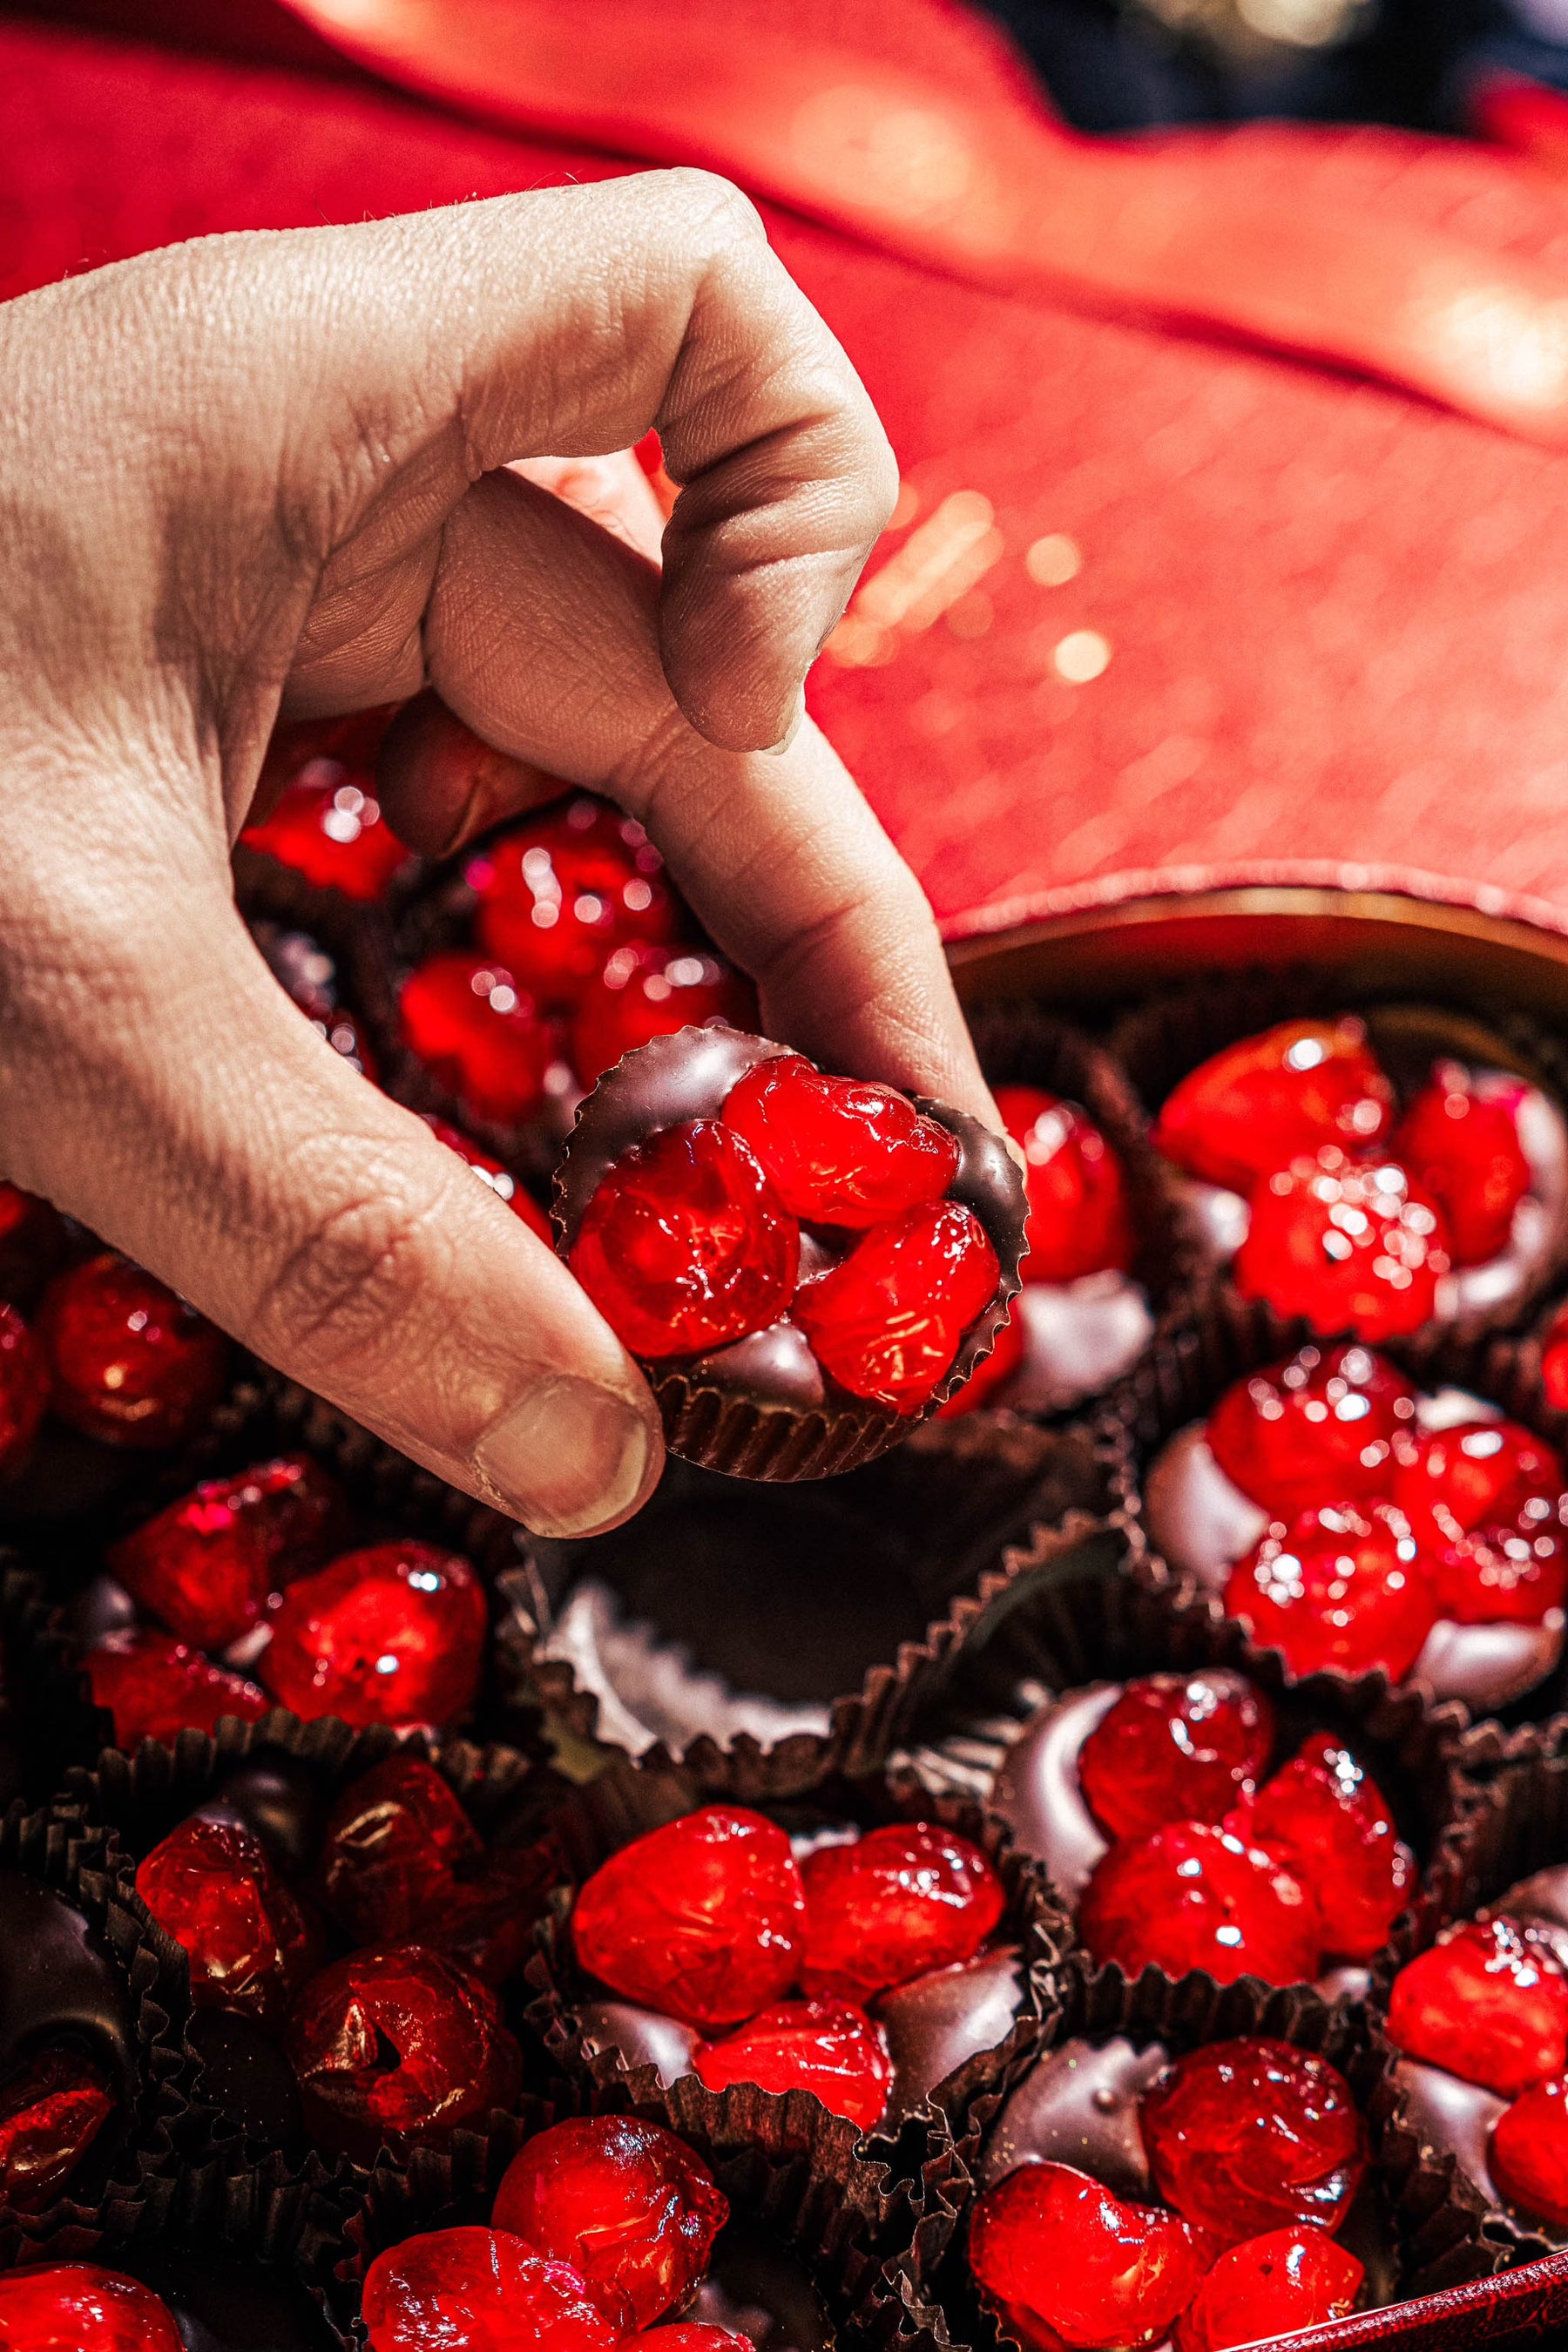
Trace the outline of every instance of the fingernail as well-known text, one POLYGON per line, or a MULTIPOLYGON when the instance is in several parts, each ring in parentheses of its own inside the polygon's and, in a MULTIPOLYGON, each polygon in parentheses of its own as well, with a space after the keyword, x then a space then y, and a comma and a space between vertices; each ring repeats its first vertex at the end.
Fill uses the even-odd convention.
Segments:
POLYGON ((793 718, 784 736, 774 744, 767 749, 771 756, 778 756, 788 751, 797 738, 805 717, 805 687, 797 690, 793 718))
POLYGON ((486 1434, 476 1450, 476 1467, 506 1505, 538 1535, 563 1538, 585 1534, 616 1519, 636 1503, 649 1469, 650 1437, 647 1424, 628 1400, 595 1383, 570 1375, 556 1375, 541 1381, 486 1434))

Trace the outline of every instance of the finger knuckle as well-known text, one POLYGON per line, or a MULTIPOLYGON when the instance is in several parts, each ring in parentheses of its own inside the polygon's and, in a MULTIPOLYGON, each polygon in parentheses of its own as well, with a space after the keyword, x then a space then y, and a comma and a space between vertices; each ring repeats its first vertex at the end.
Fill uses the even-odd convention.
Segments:
POLYGON ((663 176, 671 199, 679 212, 688 235, 706 249, 765 242, 765 230, 756 206, 737 184, 718 173, 693 165, 671 168, 663 176))
POLYGON ((448 1188, 416 1192, 384 1172, 367 1171, 313 1219, 308 1230, 286 1249, 256 1302, 250 1320, 253 1343, 264 1357, 308 1369, 311 1375, 342 1381, 372 1374, 391 1348, 408 1346, 410 1315, 438 1291, 454 1249, 447 1217, 448 1188))

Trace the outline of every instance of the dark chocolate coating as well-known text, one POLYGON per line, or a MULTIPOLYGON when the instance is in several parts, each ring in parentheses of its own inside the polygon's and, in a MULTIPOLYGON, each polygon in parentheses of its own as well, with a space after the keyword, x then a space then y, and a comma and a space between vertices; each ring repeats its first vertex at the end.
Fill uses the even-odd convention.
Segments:
POLYGON ((979 2170, 981 2187, 991 2187, 1025 2163, 1035 2160, 1061 2163, 1088 2173, 1121 2197, 1147 2201, 1153 2190, 1138 2115, 1142 2095, 1169 2063, 1167 2051, 1156 2042, 1139 2051, 1122 2036, 1097 2046, 1083 2039, 1069 2040, 1043 2058, 1008 2096, 983 2150, 979 2170))
POLYGON ((1394 2082, 1401 2097, 1403 2120, 1417 2134, 1424 2150, 1454 2155, 1458 2166, 1489 2204, 1499 2202, 1489 2176, 1489 2158, 1491 2131, 1510 2103, 1481 2086, 1468 2084, 1447 2070, 1402 2057, 1394 2067, 1394 2082))
POLYGON ((289 2151, 303 2143, 304 2135, 297 2076, 281 2049, 254 2021, 232 2010, 204 2006, 194 2011, 185 2032, 186 2045, 199 2063, 195 2094, 256 2142, 289 2151))
POLYGON ((808 1411, 822 1406, 827 1394, 822 1369, 803 1330, 786 1319, 694 1360, 693 1374, 718 1388, 751 1396, 763 1396, 808 1411))
POLYGON ((896 2125, 924 2105, 932 2092, 969 2060, 999 2045, 1011 2031, 1023 2001, 1025 1990, 1019 1948, 1009 1946, 981 1953, 971 1960, 933 1971, 877 1998, 870 2010, 883 2028, 895 2069, 886 2121, 896 2125))
POLYGON ((1549 1943, 1564 1968, 1568 1969, 1568 1865, 1549 1866, 1517 1883, 1487 1906, 1489 1916, 1510 1918, 1531 1927, 1549 1943))
POLYGON ((1008 1825, 1020 1850, 1041 1860, 1064 1898, 1075 1905, 1109 1845, 1081 1795, 1077 1761, 1085 1740, 1121 1695, 1121 1685, 1100 1683, 1068 1693, 1039 1708, 1007 1750, 996 1773, 987 1808, 1008 1825))
POLYGON ((89 1647, 113 1633, 135 1628, 139 1614, 129 1592, 106 1572, 94 1578, 77 1594, 69 1608, 69 1622, 73 1633, 83 1644, 89 1647))
POLYGON ((616 2049, 629 2067, 654 2066, 664 2087, 694 2072, 693 2056, 702 2038, 696 2031, 662 2013, 615 2000, 580 2003, 576 2011, 585 2048, 591 2053, 616 2049))
POLYGON ((165 2302, 174 2316, 185 2352, 332 2352, 336 2340, 315 2303, 301 2284, 279 2264, 266 2263, 225 2246, 199 2247, 161 2242, 138 2249, 124 2267, 165 2302))
POLYGON ((224 1806, 247 1823, 264 1844, 276 1865, 290 1878, 303 1878, 314 1867, 325 1818, 325 1807, 311 1777, 294 1759, 280 1753, 257 1756, 226 1778, 217 1792, 224 1806))
POLYGON ((826 2309, 798 2258, 781 2242, 744 2219, 729 2223, 717 2240, 710 2268, 683 2319, 725 2328, 748 2338, 759 2352, 831 2352, 836 2338, 826 2309))
POLYGON ((122 2120, 130 2119, 137 2095, 137 2041, 128 1987, 106 1943, 82 1913, 54 1889, 20 1871, 0 1871, 0 2084, 7 2082, 40 2051, 63 2043, 82 2047, 105 2068, 115 2088, 122 2120))

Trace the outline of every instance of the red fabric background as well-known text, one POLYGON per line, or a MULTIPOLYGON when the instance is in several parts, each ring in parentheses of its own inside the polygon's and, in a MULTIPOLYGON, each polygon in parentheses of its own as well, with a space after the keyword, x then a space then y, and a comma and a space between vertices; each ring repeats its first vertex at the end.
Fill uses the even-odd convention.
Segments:
MULTIPOLYGON (((924 514, 952 489, 981 490, 994 505, 1005 553, 983 583, 995 615, 985 635, 963 639, 940 620, 877 669, 819 665, 813 702, 957 933, 1157 889, 1259 878, 1392 884, 1568 929, 1568 460, 1374 387, 1268 357, 973 291, 773 214, 777 247, 845 341, 878 401, 924 514), (1063 530, 1081 545, 1083 570, 1064 587, 1037 586, 1022 560, 1037 535, 1063 530), (1051 651, 1068 632, 1089 628, 1112 648, 1104 675, 1075 687, 1055 675, 1051 651)), ((370 83, 186 56, 0 17, 0 291, 208 229, 346 219, 616 168, 603 160, 476 129, 370 83)), ((1547 254, 1568 278, 1568 215, 1560 194, 1483 151, 1366 132, 1324 143, 1321 184, 1455 227, 1471 240, 1547 254)), ((1305 203, 1299 151, 1258 131, 1235 143, 1235 167, 1266 180, 1288 172, 1305 203)), ((940 11, 924 10, 921 40, 940 37, 940 11)))

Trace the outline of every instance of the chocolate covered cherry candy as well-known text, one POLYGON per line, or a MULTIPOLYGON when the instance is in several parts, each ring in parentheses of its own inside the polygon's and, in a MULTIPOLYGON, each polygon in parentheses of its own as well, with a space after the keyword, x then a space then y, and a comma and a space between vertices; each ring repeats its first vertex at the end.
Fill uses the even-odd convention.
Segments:
POLYGON ((0 2205, 37 2210, 81 2184, 80 2167, 92 2151, 97 2163, 126 2127, 137 2097, 137 2054, 132 2010, 124 1980, 100 1930, 58 1891, 23 1872, 0 1871, 0 2205))
POLYGON ((182 1945, 189 1957, 193 2002, 238 2009, 266 2026, 281 2029, 295 1997, 322 1961, 326 1946, 320 1928, 274 1867, 260 1839, 238 1815, 217 1802, 189 1817, 144 1857, 136 1873, 136 1890, 159 1924, 182 1945))
POLYGON ((326 1558, 342 1506, 333 1482, 308 1455, 296 1454, 257 1465, 231 1477, 205 1481, 109 1549, 105 1564, 142 1612, 164 1624, 178 1639, 200 1649, 221 1652, 260 1622, 286 1584, 326 1558))
POLYGON ((1369 2159, 1367 2129, 1344 2079, 1325 2059, 1284 2042, 1244 2036, 1204 2046, 1176 2063, 1143 2096, 1142 2125, 1155 2182, 1165 2200, 1189 2221, 1230 2244, 1281 2226, 1311 2224, 1331 2232, 1342 2223, 1369 2159))
POLYGON ((603 2318, 579 2274, 564 2263, 546 2258, 505 2230, 461 2227, 416 2235, 377 2254, 366 2273, 361 2299, 368 2352, 616 2352, 625 2340, 621 2330, 603 2318))
POLYGON ((1379 1144, 1393 1122, 1394 1089, 1367 1042, 1365 1025, 1354 1017, 1290 1021, 1240 1041, 1200 1065, 1172 1089, 1153 1129, 1155 1145, 1178 1166, 1201 1180, 1247 1195, 1256 1181, 1326 1145, 1358 1153, 1379 1144))
POLYGON ((883 2030, 855 2004, 830 1998, 812 1998, 779 2003, 758 2013, 721 2041, 698 2046, 694 2058, 695 2070, 709 2089, 719 2092, 732 2084, 753 2084, 779 2096, 799 2088, 811 2092, 833 2113, 845 2116, 863 2130, 872 2130, 883 2118, 893 2080, 893 2065, 883 2030))
POLYGON ((149 2289, 125 2275, 91 2263, 32 2264, 0 2276, 0 2352, 184 2352, 184 2340, 164 2304, 149 2289))
POLYGON ((1005 1904, 1001 1882, 986 1859, 970 1842, 932 1822, 876 1827, 850 1843, 824 1845, 806 1857, 801 1868, 807 1911, 807 1943, 802 1981, 807 1993, 825 1992, 858 2002, 925 1972, 972 1958, 998 1922, 1005 1904))
POLYGON ((478 1692, 489 1619, 483 1586, 466 1559, 429 1544, 408 1538, 353 1551, 289 1585, 272 1621, 272 1636, 258 1667, 271 1695, 307 1721, 335 1715, 356 1726, 446 1724, 467 1713, 478 1692))
POLYGON ((537 2252, 576 2270, 592 2302, 616 2330, 647 2328, 686 2301, 704 2271, 730 2210, 709 2168, 685 2143, 658 2123, 633 2116, 603 2116, 565 2121, 533 2137, 513 2158, 500 2184, 492 2212, 493 2227, 514 2233, 537 2252))
POLYGON ((1268 1760, 1274 1736, 1273 1712, 1266 1696, 1240 1675, 1224 1668, 1187 1675, 1158 1674, 1137 1677, 1128 1684, 1081 1743, 1078 1758, 1079 1780, 1084 1799, 1106 1836, 1119 1841, 1147 1836, 1167 1823, 1186 1820, 1219 1824, 1257 1787, 1268 1760))
POLYGON ((1163 2208, 1126 2201, 1085 2173, 1059 2162, 1024 2163, 984 2194, 975 2209, 969 2237, 970 2267, 1006 2332, 1032 2346, 1058 2342, 1079 2352, 1158 2345, 1191 2301, 1219 2250, 1218 2242, 1163 2208), (1023 2331, 1008 2323, 1014 2313, 1022 2316, 1023 2331))
POLYGON ((186 1644, 152 1629, 132 1628, 111 1633, 85 1651, 81 1661, 94 1704, 112 1716, 114 1745, 129 1751, 145 1738, 172 1744, 184 1727, 213 1732, 226 1717, 254 1722, 268 1712, 271 1703, 265 1692, 244 1676, 216 1665, 186 1644))
POLYGON ((1079 1905, 1079 1926, 1083 1944, 1098 1965, 1116 1963, 1130 1979, 1152 1964, 1173 1977, 1202 1969, 1225 1984, 1248 1974, 1282 1985, 1314 1977, 1321 1950, 1321 1924, 1314 1898, 1269 1854, 1225 1829, 1184 1822, 1168 1825, 1144 1839, 1113 1846, 1095 1868, 1079 1905))
POLYGON ((1401 1969, 1390 1990, 1388 2035, 1409 2056, 1505 2097, 1513 2097, 1546 2077, 1560 2075, 1568 2064, 1568 1975, 1545 1938, 1506 1916, 1463 1925, 1401 1969))
POLYGON ((720 1027, 658 1038, 606 1073, 583 1108, 556 1178, 555 1220, 563 1255, 606 1318, 649 1370, 674 1452, 748 1475, 824 1475, 883 1452, 910 1422, 947 1400, 989 1352, 1016 1288, 1026 1206, 1019 1176, 1000 1139, 960 1113, 861 1081, 828 1076, 784 1048, 720 1027))
POLYGON ((1229 2347, 1262 2342, 1319 2326, 1351 2312, 1364 2274, 1363 2263, 1320 2230, 1295 2225, 1264 2233, 1226 2250, 1211 2269, 1190 2306, 1178 2322, 1174 2340, 1176 2352, 1229 2352, 1229 2347))
POLYGON ((50 1284, 40 1305, 37 1328, 48 1364, 52 1411, 80 1432, 101 1442, 137 1450, 172 1449, 194 1435, 221 1394, 229 1347, 222 1333, 156 1278, 116 1254, 106 1252, 64 1271, 50 1284))
POLYGON ((1568 2078, 1560 2075, 1533 2084, 1518 2097, 1494 2125, 1489 2149, 1489 2168, 1493 2182, 1502 2198, 1560 2229, 1568 2228, 1568 2078))

